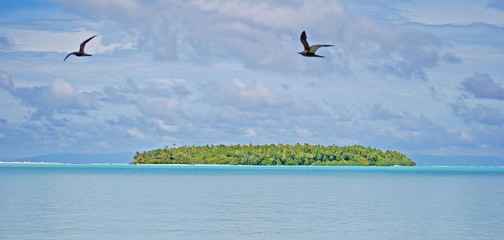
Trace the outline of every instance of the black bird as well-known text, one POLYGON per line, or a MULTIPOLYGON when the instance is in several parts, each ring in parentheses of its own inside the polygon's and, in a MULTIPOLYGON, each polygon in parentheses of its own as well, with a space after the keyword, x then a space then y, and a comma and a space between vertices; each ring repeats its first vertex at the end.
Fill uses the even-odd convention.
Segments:
POLYGON ((84 49, 87 42, 88 42, 92 39, 98 35, 95 35, 91 37, 84 41, 80 44, 80 50, 77 52, 73 52, 69 54, 65 57, 64 62, 70 55, 74 55, 79 57, 86 56, 93 56, 90 54, 85 53, 84 49))
POLYGON ((300 37, 300 40, 304 47, 304 50, 298 53, 306 57, 319 57, 324 58, 323 56, 317 55, 315 53, 319 47, 329 47, 334 45, 316 45, 310 46, 306 40, 307 38, 305 31, 303 31, 300 37))

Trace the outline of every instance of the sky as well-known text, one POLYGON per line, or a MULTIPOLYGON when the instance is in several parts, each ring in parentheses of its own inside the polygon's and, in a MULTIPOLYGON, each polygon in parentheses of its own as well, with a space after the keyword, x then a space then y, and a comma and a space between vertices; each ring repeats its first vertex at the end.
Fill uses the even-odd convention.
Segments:
POLYGON ((504 150, 504 0, 475 1, 393 0, 376 1, 368 0, 261 0, 86 0, 5 0, 0 10, 0 161, 54 153, 134 153, 168 146, 226 144, 284 144, 359 145, 402 152, 407 155, 503 157, 504 150), (309 44, 330 44, 335 46, 319 49, 316 53, 326 58, 306 58, 297 53, 304 49, 298 39, 302 31, 306 31, 309 44), (96 34, 86 46, 86 52, 94 56, 63 58, 70 52, 77 51, 81 42, 96 34))

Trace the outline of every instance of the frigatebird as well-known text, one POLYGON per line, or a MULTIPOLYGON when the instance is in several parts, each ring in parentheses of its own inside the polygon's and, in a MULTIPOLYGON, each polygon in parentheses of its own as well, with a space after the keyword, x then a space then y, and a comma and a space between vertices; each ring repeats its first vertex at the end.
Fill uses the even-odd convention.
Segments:
POLYGON ((300 37, 300 40, 304 47, 304 50, 298 53, 306 57, 319 57, 324 58, 323 56, 317 55, 315 53, 319 47, 329 47, 334 45, 326 45, 328 44, 320 45, 314 45, 310 46, 306 40, 307 38, 305 31, 303 31, 300 37))
POLYGON ((88 42, 92 39, 98 35, 95 35, 91 37, 84 41, 80 44, 80 48, 78 52, 73 52, 69 54, 65 57, 64 62, 70 55, 74 55, 79 57, 86 56, 93 56, 90 54, 85 53, 84 49, 87 42, 88 42))

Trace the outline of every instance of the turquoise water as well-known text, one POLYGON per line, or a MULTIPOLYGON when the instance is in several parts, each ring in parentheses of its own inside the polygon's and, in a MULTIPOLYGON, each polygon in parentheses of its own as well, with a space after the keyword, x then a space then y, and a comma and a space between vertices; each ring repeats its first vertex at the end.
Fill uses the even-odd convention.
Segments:
POLYGON ((0 164, 0 239, 230 239, 455 239, 504 239, 504 168, 436 167, 265 167, 243 166, 158 166, 31 164, 0 164))

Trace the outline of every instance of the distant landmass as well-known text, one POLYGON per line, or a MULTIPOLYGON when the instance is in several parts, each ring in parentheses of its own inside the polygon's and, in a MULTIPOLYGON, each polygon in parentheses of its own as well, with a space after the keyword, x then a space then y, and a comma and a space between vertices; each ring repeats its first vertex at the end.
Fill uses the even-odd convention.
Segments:
POLYGON ((504 157, 486 156, 476 156, 458 155, 460 156, 452 155, 447 156, 429 155, 410 155, 411 159, 413 159, 417 164, 417 166, 504 166, 504 157))
POLYGON ((36 156, 22 158, 6 161, 7 162, 32 162, 61 163, 83 164, 98 163, 130 163, 133 158, 134 153, 111 153, 97 154, 75 153, 57 153, 53 154, 48 154, 36 156))
POLYGON ((333 145, 329 146, 313 145, 306 144, 286 145, 283 144, 257 145, 248 144, 248 145, 186 146, 153 150, 135 154, 134 160, 131 164, 218 164, 241 165, 304 165, 329 166, 416 166, 415 162, 408 158, 403 154, 396 151, 392 151, 388 150, 384 152, 382 150, 369 147, 357 146, 359 145, 341 147, 333 145))

